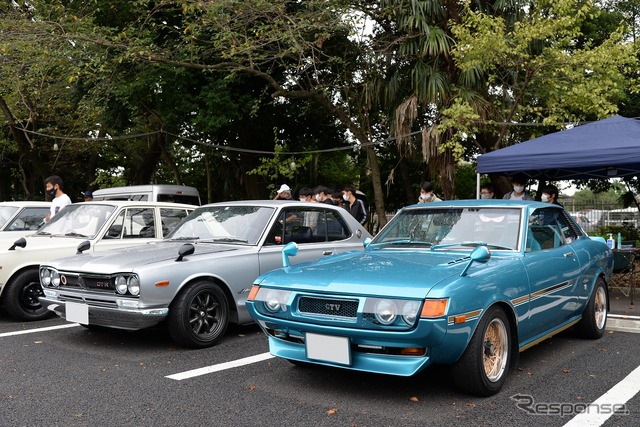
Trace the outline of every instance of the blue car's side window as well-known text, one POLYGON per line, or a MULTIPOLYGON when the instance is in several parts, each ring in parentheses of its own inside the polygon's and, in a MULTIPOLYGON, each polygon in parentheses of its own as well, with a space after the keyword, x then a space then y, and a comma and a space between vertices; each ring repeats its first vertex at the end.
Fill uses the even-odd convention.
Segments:
POLYGON ((528 251, 532 251, 548 249, 560 247, 575 240, 577 237, 574 231, 560 210, 552 208, 545 208, 537 210, 530 216, 526 247, 528 251))

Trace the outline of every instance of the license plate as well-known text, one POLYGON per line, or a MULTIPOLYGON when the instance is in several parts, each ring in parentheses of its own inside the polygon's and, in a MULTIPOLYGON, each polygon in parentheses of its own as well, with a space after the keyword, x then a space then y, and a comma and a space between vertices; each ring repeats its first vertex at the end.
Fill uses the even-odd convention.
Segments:
POLYGON ((76 303, 72 302, 66 302, 66 320, 70 322, 74 322, 87 325, 89 324, 88 317, 88 306, 85 304, 76 303))
POLYGON ((312 333, 307 333, 305 341, 306 347, 307 358, 317 360, 347 365, 351 365, 349 339, 345 337, 330 336, 312 333))

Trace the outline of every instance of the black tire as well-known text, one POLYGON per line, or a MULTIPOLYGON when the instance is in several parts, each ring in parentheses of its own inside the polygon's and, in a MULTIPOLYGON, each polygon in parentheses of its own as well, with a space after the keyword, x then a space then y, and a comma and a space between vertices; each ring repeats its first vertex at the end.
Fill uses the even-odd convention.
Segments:
POLYGON ((29 269, 20 273, 8 283, 3 296, 3 302, 5 310, 14 320, 31 321, 41 320, 50 317, 52 313, 42 306, 37 297, 43 296, 43 292, 39 280, 39 274, 37 269, 29 269))
POLYGON ((589 339, 598 339, 602 337, 605 331, 609 304, 607 290, 603 279, 598 277, 591 296, 582 315, 582 319, 576 326, 576 330, 581 337, 589 339))
POLYGON ((481 319, 465 351, 459 360, 452 367, 453 380, 457 387, 467 393, 479 396, 491 396, 500 391, 507 377, 512 355, 510 324, 506 315, 500 307, 492 306, 481 319))
POLYGON ((180 292, 171 304, 167 321, 167 328, 170 335, 175 342, 186 347, 197 348, 204 348, 214 346, 224 335, 228 326, 229 314, 229 308, 227 299, 223 291, 213 283, 202 281, 190 286, 180 292))

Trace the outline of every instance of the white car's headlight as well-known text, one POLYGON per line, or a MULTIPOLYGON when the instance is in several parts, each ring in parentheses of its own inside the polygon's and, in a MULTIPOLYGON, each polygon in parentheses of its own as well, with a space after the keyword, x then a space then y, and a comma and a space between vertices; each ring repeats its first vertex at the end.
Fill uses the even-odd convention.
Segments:
POLYGON ((55 287, 59 287, 61 281, 59 272, 56 270, 52 270, 51 273, 51 285, 55 287))

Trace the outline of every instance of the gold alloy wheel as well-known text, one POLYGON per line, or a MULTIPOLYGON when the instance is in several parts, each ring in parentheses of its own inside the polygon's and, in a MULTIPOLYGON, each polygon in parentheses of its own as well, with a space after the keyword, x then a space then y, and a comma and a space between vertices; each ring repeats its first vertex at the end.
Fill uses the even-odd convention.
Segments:
POLYGON ((507 364, 509 350, 507 332, 505 325, 501 319, 496 318, 491 321, 486 330, 483 341, 483 360, 484 370, 488 380, 492 382, 498 381, 503 375, 507 364))
POLYGON ((596 289, 595 300, 594 314, 595 318, 595 323, 598 329, 603 329, 606 321, 607 313, 607 298, 606 293, 604 287, 601 286, 596 289))

